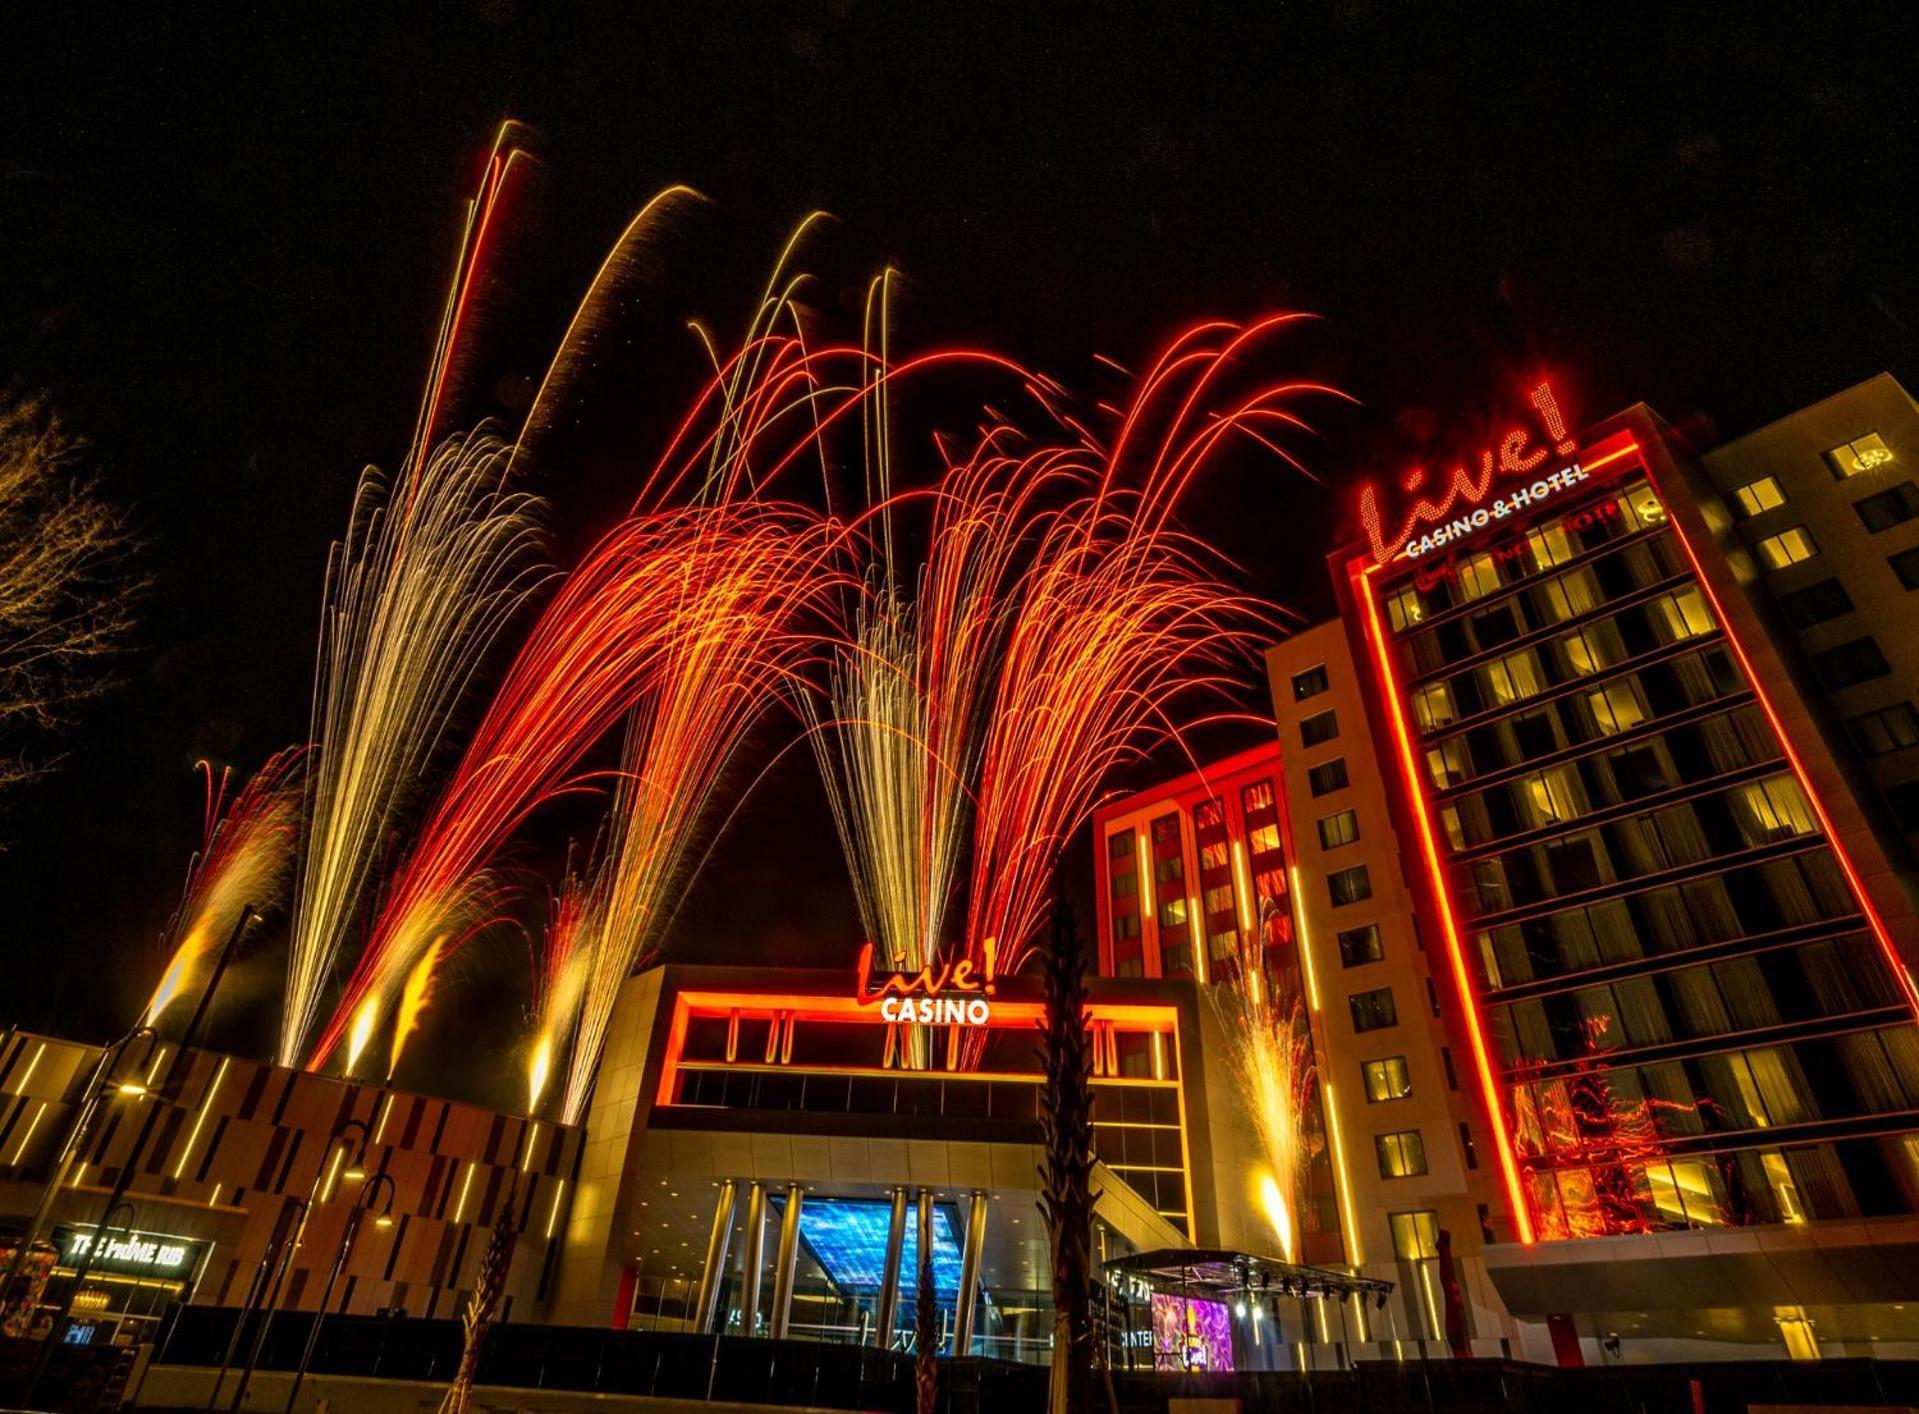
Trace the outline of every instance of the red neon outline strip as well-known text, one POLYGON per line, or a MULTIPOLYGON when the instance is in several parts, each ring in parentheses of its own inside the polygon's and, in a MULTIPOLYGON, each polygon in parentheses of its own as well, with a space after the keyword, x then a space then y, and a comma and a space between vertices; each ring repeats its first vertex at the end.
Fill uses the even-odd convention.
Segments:
POLYGON ((1391 718, 1400 763, 1412 803, 1422 851, 1433 885, 1455 983, 1466 1003, 1465 1020, 1477 1070, 1521 1244, 1532 1245, 1536 1240, 1530 1208, 1521 1179, 1500 1096, 1499 1081, 1492 1066, 1479 1019, 1479 1002, 1467 967, 1450 896, 1445 883, 1426 800, 1376 602, 1369 576, 1386 566, 1373 562, 1352 576, 1365 613, 1362 627, 1373 651, 1391 718))
MULTIPOLYGON (((863 1005, 852 995, 786 994, 770 993, 688 991, 676 993, 655 1101, 658 1106, 670 1105, 689 1025, 694 1015, 724 1015, 735 1010, 748 1015, 790 1014, 797 1019, 882 1025, 873 1006, 863 1005)), ((1131 1029, 1155 1031, 1178 1038, 1177 1008, 1171 1005, 1094 1001, 1084 1007, 1089 1022, 1124 1022, 1131 1029)), ((1042 1024, 1045 1004, 1035 1001, 1008 1001, 994 998, 990 1030, 1042 1024)))
POLYGON ((1693 571, 1696 580, 1710 604, 1725 641, 1731 647, 1792 768, 1878 944, 1886 956, 1915 1017, 1919 1021, 1919 990, 1885 927, 1782 722, 1709 581, 1682 527, 1666 508, 1666 499, 1652 470, 1642 457, 1642 466, 1693 571))

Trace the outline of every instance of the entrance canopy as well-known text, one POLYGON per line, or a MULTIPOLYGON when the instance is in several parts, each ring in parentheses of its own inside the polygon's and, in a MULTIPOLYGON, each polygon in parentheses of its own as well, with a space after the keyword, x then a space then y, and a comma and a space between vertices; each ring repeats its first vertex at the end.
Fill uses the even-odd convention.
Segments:
POLYGON ((1383 1308, 1393 1283, 1236 1251, 1183 1248, 1166 1248, 1119 1257, 1104 1264, 1102 1271, 1109 1283, 1122 1289, 1144 1287, 1146 1291, 1229 1302, 1239 1297, 1265 1295, 1372 1299, 1383 1308))

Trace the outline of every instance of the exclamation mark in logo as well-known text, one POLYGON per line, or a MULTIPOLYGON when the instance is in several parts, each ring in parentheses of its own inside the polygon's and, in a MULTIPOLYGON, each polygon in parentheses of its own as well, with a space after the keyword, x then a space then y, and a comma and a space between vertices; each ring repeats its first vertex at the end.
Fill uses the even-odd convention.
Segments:
POLYGON ((1554 438, 1556 452, 1562 455, 1571 454, 1577 445, 1568 435, 1563 417, 1558 407, 1549 382, 1543 382, 1532 392, 1531 401, 1539 412, 1550 434, 1554 438))

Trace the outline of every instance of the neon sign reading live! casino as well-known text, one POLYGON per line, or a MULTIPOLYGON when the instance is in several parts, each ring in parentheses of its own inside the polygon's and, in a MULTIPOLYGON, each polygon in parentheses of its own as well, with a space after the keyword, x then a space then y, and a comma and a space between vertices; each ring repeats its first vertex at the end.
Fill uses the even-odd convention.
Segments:
POLYGON ((1569 437, 1550 383, 1542 382, 1532 391, 1531 402, 1552 441, 1552 449, 1532 445, 1532 430, 1514 426, 1492 446, 1479 451, 1475 471, 1463 460, 1452 469, 1450 481, 1441 494, 1425 493, 1426 469, 1416 466, 1401 480, 1400 489, 1415 499, 1389 532, 1381 513, 1379 490, 1370 483, 1361 489, 1360 515, 1376 560, 1383 565, 1403 553, 1411 560, 1522 510, 1529 509, 1588 479, 1588 473, 1575 463, 1543 475, 1534 475, 1553 455, 1570 456, 1577 444, 1569 437), (1493 495, 1496 482, 1529 477, 1533 479, 1500 495, 1493 495))
POLYGON ((856 1001, 863 1007, 877 1005, 881 1021, 986 1026, 992 1018, 991 998, 996 990, 995 972, 996 948, 993 939, 985 942, 983 967, 977 968, 971 959, 945 962, 913 974, 895 973, 884 976, 877 990, 873 989, 873 945, 869 942, 862 947, 857 964, 856 1001))

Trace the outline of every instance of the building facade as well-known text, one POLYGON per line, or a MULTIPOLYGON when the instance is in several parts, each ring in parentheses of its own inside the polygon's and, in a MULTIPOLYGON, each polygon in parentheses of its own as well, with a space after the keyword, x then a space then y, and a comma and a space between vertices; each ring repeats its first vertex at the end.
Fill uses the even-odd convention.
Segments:
POLYGON ((25 1329, 53 1314, 85 1267, 72 1307, 79 1342, 142 1342, 172 1303, 237 1306, 247 1303, 265 1269, 278 1273, 268 1306, 288 1310, 361 1314, 458 1315, 495 1227, 510 1210, 524 1247, 511 1271, 509 1319, 534 1319, 549 1283, 580 1141, 577 1129, 222 1054, 136 1040, 102 1067, 102 1049, 14 1030, 0 1039, 0 1211, 17 1231, 37 1206, 90 1094, 102 1098, 45 1230, 54 1254, 19 1322, 25 1329), (108 1220, 108 1245, 83 1264, 92 1231, 108 1220), (129 1165, 124 1210, 107 1216, 106 1207, 129 1165))
POLYGON ((1844 1348, 1904 1340, 1919 1186, 1919 1040, 1911 975, 1919 929, 1894 865, 1712 531, 1687 453, 1642 406, 1565 441, 1553 461, 1513 433, 1477 480, 1460 473, 1445 502, 1414 509, 1396 543, 1382 536, 1333 556, 1345 639, 1376 738, 1394 824, 1458 1078, 1474 1111, 1462 1139, 1490 1181, 1484 1257, 1504 1305, 1519 1321, 1546 1321, 1563 1359, 1612 1335, 1677 1352, 1697 1341, 1844 1348))
POLYGON ((1708 493, 1707 518, 1737 577, 1767 612, 1800 688, 1814 704, 1830 748, 1846 767, 1912 888, 1919 853, 1919 634, 1910 626, 1919 609, 1919 405, 1891 375, 1883 374, 1707 452, 1699 460, 1708 493))

